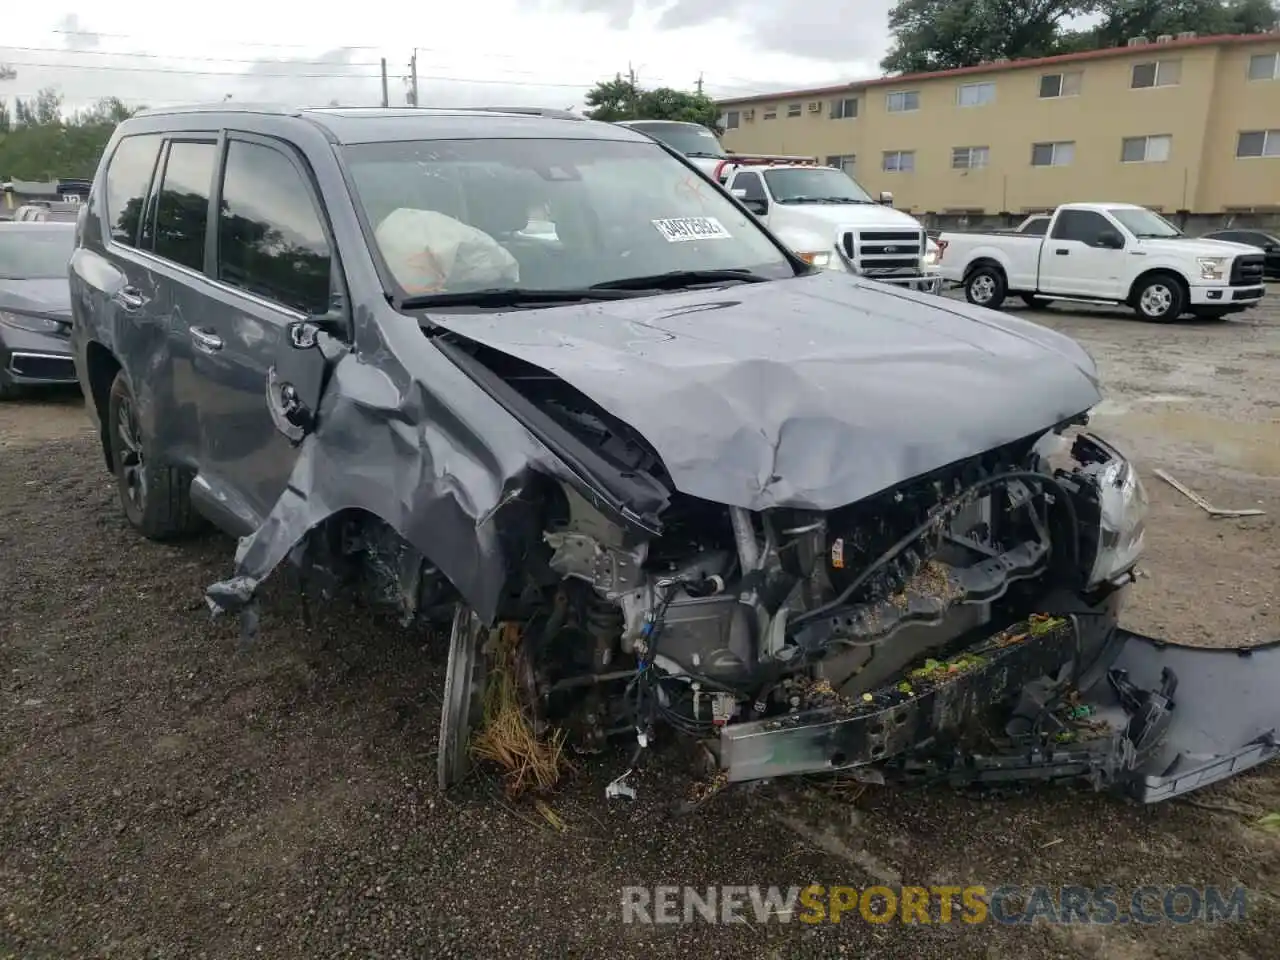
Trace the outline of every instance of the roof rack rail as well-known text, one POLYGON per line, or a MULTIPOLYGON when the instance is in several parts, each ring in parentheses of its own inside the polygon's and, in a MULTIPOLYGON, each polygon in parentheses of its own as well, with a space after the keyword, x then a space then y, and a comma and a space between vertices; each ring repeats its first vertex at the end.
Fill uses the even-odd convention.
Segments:
POLYGON ((515 107, 481 106, 483 107, 469 107, 463 109, 485 112, 515 114, 542 116, 555 119, 586 120, 586 117, 568 110, 553 108, 523 106, 515 107))
POLYGON ((812 156, 764 155, 734 154, 725 158, 718 163, 713 174, 713 179, 719 181, 728 176, 723 171, 728 167, 774 165, 784 164, 789 165, 801 165, 818 166, 817 158, 812 156))

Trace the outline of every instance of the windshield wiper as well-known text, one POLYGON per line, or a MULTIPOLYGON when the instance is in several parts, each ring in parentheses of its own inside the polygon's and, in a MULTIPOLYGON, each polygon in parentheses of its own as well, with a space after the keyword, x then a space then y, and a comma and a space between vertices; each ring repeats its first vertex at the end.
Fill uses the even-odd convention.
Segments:
POLYGON ((711 284, 729 281, 750 283, 767 282, 770 278, 756 274, 744 269, 710 269, 706 270, 683 270, 644 276, 624 278, 592 285, 590 290, 602 292, 617 292, 662 289, 669 289, 702 284, 711 284))
POLYGON ((414 309, 443 306, 515 307, 591 301, 623 299, 634 294, 629 290, 601 288, 553 289, 492 288, 474 291, 464 291, 410 296, 395 302, 396 309, 414 309))

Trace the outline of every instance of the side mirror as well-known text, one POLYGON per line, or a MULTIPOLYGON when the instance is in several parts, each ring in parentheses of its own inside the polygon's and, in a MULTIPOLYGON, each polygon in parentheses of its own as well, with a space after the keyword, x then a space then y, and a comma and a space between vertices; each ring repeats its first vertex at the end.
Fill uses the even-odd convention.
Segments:
POLYGON ((892 206, 893 202, 893 193, 886 191, 882 191, 879 196, 879 204, 892 206))
POLYGON ((1119 233, 1113 230, 1107 230, 1101 232, 1098 236, 1097 241, 1097 245, 1104 248, 1113 249, 1123 249, 1125 244, 1124 239, 1119 233))
POLYGON ((768 201, 761 199, 743 199, 744 206, 753 213, 759 215, 763 215, 767 213, 768 207, 768 201))

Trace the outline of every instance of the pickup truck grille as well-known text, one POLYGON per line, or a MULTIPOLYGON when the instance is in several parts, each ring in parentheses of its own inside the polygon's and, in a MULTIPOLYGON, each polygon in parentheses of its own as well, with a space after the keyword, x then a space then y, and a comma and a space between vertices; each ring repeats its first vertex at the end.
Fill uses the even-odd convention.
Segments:
POLYGON ((1259 285, 1264 282, 1264 271, 1265 255, 1256 255, 1249 254, 1236 257, 1232 264, 1229 283, 1233 286, 1248 286, 1259 285))
POLYGON ((848 230, 842 233, 840 241, 844 253, 854 264, 860 273, 873 277, 879 274, 893 274, 905 271, 918 274, 920 259, 926 248, 925 232, 918 230, 895 230, 873 229, 869 230, 848 230))

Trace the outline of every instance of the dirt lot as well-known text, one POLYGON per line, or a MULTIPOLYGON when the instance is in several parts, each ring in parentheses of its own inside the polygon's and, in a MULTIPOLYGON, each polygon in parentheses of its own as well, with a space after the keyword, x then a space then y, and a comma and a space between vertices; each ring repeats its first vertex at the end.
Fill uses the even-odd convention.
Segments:
MULTIPOLYGON (((271 584, 258 648, 239 654, 234 625, 209 620, 201 590, 228 570, 234 544, 215 536, 175 548, 145 543, 126 529, 78 402, 70 400, 0 406, 0 903, 0 956, 23 957, 668 957, 1086 958, 1273 957, 1280 934, 1280 839, 1256 827, 1258 816, 1280 809, 1280 769, 1273 767, 1149 810, 1079 790, 986 795, 869 787, 860 794, 797 782, 722 793, 684 818, 670 815, 689 782, 661 780, 660 765, 638 778, 639 801, 605 803, 602 786, 624 769, 622 752, 594 760, 553 801, 568 830, 559 833, 531 808, 505 803, 489 780, 477 778, 447 798, 435 792, 432 753, 444 648, 355 609, 333 608, 312 631, 304 628, 298 599, 281 583, 271 584), (1110 884, 1125 892, 1141 884, 1246 885, 1252 893, 1244 923, 1071 926, 788 924, 636 926, 620 923, 620 887, 632 884, 867 884, 898 879, 907 884, 1110 884)), ((1046 311, 1036 318, 1083 340, 1101 364, 1110 396, 1098 424, 1140 458, 1153 502, 1149 554, 1127 625, 1188 643, 1255 642, 1280 635, 1280 310, 1273 306, 1244 321, 1164 327, 1139 324, 1122 313, 1046 311), (1218 506, 1264 508, 1266 518, 1214 521, 1149 473, 1163 466, 1218 506)))

